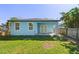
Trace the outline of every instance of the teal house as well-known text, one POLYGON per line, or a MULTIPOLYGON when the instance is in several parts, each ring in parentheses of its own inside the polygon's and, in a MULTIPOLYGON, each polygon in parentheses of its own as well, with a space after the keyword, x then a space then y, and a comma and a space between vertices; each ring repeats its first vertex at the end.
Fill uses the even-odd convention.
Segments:
POLYGON ((59 20, 56 20, 44 18, 31 18, 27 19, 23 19, 11 20, 13 19, 9 20, 8 19, 9 27, 10 35, 50 35, 48 34, 54 33, 54 31, 57 27, 58 29, 58 24, 59 20))

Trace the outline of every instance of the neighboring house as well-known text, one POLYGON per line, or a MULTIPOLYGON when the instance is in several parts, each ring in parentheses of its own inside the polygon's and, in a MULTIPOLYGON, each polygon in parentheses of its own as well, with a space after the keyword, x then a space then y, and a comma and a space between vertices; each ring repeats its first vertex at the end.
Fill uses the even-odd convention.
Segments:
POLYGON ((9 26, 10 35, 48 35, 52 33, 54 33, 54 31, 57 27, 58 29, 58 22, 59 20, 48 19, 36 18, 32 18, 28 19, 22 19, 12 20, 8 20, 9 26))
POLYGON ((0 25, 0 34, 1 36, 5 36, 6 35, 6 31, 7 29, 5 24, 1 24, 3 25, 0 25))
POLYGON ((2 26, 0 24, 0 36, 2 33, 2 26))

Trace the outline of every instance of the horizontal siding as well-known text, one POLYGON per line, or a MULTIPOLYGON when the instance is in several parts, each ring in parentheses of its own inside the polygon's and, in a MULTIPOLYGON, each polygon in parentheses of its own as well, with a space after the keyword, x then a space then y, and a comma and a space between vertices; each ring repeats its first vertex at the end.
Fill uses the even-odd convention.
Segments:
POLYGON ((30 22, 19 22, 20 24, 20 30, 18 31, 15 30, 15 22, 11 22, 10 31, 12 36, 13 35, 37 35, 39 31, 38 23, 39 25, 42 24, 47 24, 48 28, 47 29, 48 32, 52 32, 55 27, 57 26, 57 22, 32 22, 33 24, 33 30, 30 31, 28 27, 28 23, 30 22))

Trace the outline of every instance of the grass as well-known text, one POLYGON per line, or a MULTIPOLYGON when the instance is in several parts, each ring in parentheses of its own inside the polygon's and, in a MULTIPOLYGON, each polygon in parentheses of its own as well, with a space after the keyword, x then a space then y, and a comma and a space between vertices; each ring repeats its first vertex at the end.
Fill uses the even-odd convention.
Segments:
POLYGON ((69 53, 68 50, 69 49, 67 49, 60 44, 63 42, 57 41, 39 41, 25 40, 17 40, 13 41, 0 41, 0 53, 7 54, 5 53, 19 54, 60 54, 69 53), (49 47, 43 47, 48 44, 49 44, 49 47))
POLYGON ((9 36, 1 37, 0 35, 0 54, 79 54, 79 45, 71 42, 69 40, 65 39, 62 37, 61 38, 56 36, 52 37, 48 36, 9 36))
POLYGON ((26 38, 24 37, 23 39, 19 37, 6 37, 4 38, 3 36, 3 40, 0 36, 0 54, 68 54, 70 50, 61 44, 66 43, 68 44, 70 42, 64 41, 53 41, 51 37, 40 37, 34 38, 35 37, 28 38, 30 37, 26 38))

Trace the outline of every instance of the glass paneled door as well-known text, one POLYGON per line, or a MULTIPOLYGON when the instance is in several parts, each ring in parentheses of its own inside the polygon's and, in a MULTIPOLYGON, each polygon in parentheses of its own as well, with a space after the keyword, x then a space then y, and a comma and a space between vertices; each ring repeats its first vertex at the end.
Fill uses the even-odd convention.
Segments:
POLYGON ((47 33, 47 25, 46 24, 42 24, 41 26, 40 24, 40 33, 47 33))

